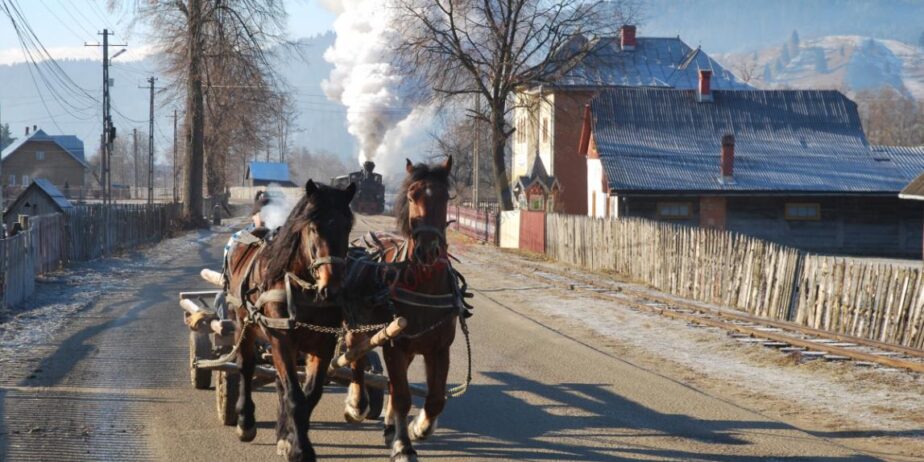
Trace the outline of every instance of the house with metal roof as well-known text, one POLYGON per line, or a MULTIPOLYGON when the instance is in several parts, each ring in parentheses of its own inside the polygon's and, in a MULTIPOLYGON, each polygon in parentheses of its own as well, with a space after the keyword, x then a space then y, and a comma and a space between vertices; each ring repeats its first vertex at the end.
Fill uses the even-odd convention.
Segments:
POLYGON ((37 216, 53 213, 64 213, 68 210, 73 208, 73 205, 64 194, 49 181, 45 179, 34 179, 15 199, 3 212, 3 221, 9 227, 18 220, 19 215, 37 216))
POLYGON ((923 210, 899 200, 898 193, 924 169, 924 156, 920 151, 868 145, 855 103, 838 91, 788 90, 757 91, 685 90, 654 88, 615 88, 599 92, 585 112, 579 154, 586 156, 588 176, 586 197, 588 214, 597 217, 639 217, 730 230, 814 251, 835 253, 909 256, 921 254, 923 210))
POLYGON ((249 186, 267 186, 271 184, 288 187, 296 186, 294 182, 290 180, 290 174, 288 164, 280 162, 265 162, 251 161, 248 165, 245 175, 245 180, 249 181, 249 186))
POLYGON ((79 191, 89 183, 90 168, 85 157, 84 144, 78 137, 71 135, 48 135, 44 130, 38 129, 31 131, 27 128, 25 135, 2 150, 2 176, 0 182, 5 187, 15 190, 24 189, 30 185, 33 179, 43 179, 60 189, 67 191, 79 191))
POLYGON ((623 87, 642 88, 694 89, 703 84, 700 79, 700 70, 709 71, 711 88, 723 90, 746 90, 751 89, 700 49, 691 47, 678 37, 637 37, 635 25, 622 26, 619 36, 594 39, 592 43, 586 38, 583 43, 566 45, 560 53, 568 53, 568 49, 591 49, 574 66, 564 66, 566 71, 520 89, 516 93, 513 112, 514 134, 511 139, 513 159, 511 177, 514 183, 521 177, 529 175, 537 158, 541 158, 548 175, 556 179, 562 188, 557 210, 568 213, 587 214, 586 185, 586 162, 573 150, 579 141, 583 108, 597 93, 606 89, 623 87))

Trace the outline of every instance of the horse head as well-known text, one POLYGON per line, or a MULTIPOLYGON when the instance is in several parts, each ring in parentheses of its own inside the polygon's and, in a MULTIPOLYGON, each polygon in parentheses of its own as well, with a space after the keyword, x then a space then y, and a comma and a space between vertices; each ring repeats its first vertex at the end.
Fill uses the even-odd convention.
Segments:
POLYGON ((304 279, 312 280, 317 288, 317 299, 324 300, 335 298, 340 289, 344 263, 349 244, 349 235, 353 225, 353 214, 349 206, 357 188, 352 183, 343 190, 324 185, 319 185, 308 179, 305 186, 305 195, 294 208, 268 249, 269 255, 266 277, 268 281, 281 281, 288 271, 304 279))
POLYGON ((408 159, 406 166, 407 175, 398 194, 396 204, 398 227, 402 234, 413 243, 413 252, 410 256, 411 259, 421 263, 432 263, 445 256, 447 245, 445 233, 447 225, 447 212, 450 196, 452 159, 450 156, 444 163, 436 165, 419 164, 415 165, 408 159))

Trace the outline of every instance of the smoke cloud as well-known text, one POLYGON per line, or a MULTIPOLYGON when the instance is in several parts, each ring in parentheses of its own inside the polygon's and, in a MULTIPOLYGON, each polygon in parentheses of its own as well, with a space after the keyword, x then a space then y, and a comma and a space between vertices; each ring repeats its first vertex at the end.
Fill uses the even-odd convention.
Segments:
POLYGON ((282 226, 290 214, 297 202, 296 198, 290 195, 286 194, 284 189, 279 185, 275 183, 271 183, 267 188, 266 193, 269 198, 269 203, 261 208, 260 215, 265 227, 272 230, 282 226))
MULTIPOLYGON (((359 161, 376 160, 378 170, 387 175, 398 169, 393 165, 396 157, 400 160, 401 138, 410 135, 413 130, 403 129, 396 133, 391 132, 413 113, 415 105, 411 97, 411 88, 390 62, 389 50, 399 41, 399 33, 393 29, 393 12, 385 0, 345 0, 335 3, 328 1, 327 6, 339 14, 333 25, 337 36, 335 43, 325 52, 324 59, 335 66, 329 77, 321 85, 329 99, 342 103, 347 109, 347 131, 357 138, 360 146, 359 161)), ((427 129, 425 124, 417 129, 427 129)))

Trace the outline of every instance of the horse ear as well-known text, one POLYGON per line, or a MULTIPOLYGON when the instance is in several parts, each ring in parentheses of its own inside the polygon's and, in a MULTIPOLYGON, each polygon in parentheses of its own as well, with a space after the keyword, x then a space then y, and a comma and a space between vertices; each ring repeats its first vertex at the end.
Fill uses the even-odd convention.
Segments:
POLYGON ((312 179, 309 179, 306 183, 305 187, 306 195, 310 196, 317 192, 318 188, 316 184, 314 183, 312 179))
POLYGON ((453 159, 451 155, 449 155, 444 163, 444 166, 443 166, 446 170, 451 172, 452 167, 453 159))
POLYGON ((406 159, 406 170, 408 174, 414 173, 413 172, 414 166, 410 159, 406 159))
POLYGON ((349 197, 348 200, 353 200, 351 199, 355 196, 356 188, 356 183, 352 182, 346 187, 345 191, 349 197))

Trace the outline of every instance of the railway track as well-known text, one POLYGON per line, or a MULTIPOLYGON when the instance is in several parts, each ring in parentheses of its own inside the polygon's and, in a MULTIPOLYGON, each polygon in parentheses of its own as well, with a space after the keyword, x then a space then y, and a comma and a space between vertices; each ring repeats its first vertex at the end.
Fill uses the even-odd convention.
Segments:
POLYGON ((838 334, 808 327, 789 322, 761 318, 736 310, 718 308, 669 296, 654 294, 611 279, 589 278, 575 272, 557 271, 541 265, 514 265, 507 259, 493 259, 491 263, 500 266, 505 270, 535 279, 541 279, 549 285, 563 289, 587 292, 594 297, 615 301, 640 311, 651 312, 670 318, 683 320, 693 325, 706 326, 722 329, 739 342, 763 345, 793 356, 798 360, 856 361, 860 366, 879 366, 924 373, 924 351, 852 336, 838 334))

